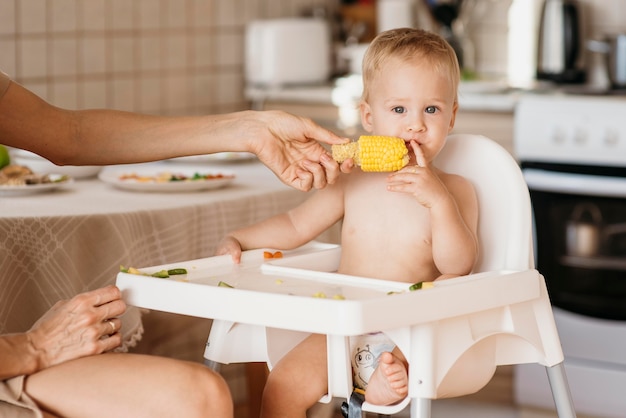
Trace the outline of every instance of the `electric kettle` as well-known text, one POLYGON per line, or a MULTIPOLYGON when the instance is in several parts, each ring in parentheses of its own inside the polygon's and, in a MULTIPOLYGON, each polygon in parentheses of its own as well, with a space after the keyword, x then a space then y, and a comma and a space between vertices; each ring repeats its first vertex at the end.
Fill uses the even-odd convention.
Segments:
POLYGON ((583 36, 581 32, 583 27, 580 5, 574 0, 544 0, 539 30, 538 44, 537 79, 552 81, 558 83, 583 83, 586 79, 584 60, 583 36))

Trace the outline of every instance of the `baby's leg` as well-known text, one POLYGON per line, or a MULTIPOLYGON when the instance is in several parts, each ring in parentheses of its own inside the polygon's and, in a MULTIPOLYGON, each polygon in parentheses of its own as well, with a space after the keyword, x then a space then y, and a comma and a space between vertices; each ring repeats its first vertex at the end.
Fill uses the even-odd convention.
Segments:
POLYGON ((396 348, 393 353, 385 352, 380 355, 378 365, 371 377, 365 393, 365 400, 371 404, 380 405, 390 405, 398 402, 406 397, 408 393, 408 375, 406 362, 400 351, 396 348))
POLYGON ((324 335, 312 334, 282 358, 271 371, 263 394, 261 417, 273 418, 277 417, 306 418, 306 411, 316 403, 327 391, 327 372, 326 339, 324 335))

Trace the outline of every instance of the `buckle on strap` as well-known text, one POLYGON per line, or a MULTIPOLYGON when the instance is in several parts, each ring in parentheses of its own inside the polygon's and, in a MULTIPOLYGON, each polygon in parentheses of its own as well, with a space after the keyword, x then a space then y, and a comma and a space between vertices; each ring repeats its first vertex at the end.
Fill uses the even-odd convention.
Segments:
POLYGON ((344 401, 341 406, 341 411, 344 418, 362 418, 362 405, 365 400, 364 391, 360 389, 355 388, 347 402, 344 401))

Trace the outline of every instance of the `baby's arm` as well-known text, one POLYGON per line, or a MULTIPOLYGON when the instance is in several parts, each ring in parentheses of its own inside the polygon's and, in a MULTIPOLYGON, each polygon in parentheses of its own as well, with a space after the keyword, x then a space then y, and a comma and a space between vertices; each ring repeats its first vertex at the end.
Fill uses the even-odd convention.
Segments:
POLYGON ((431 226, 431 236, 433 260, 441 275, 439 278, 449 278, 470 273, 478 256, 477 228, 478 218, 478 205, 474 189, 468 180, 460 176, 447 174, 433 167, 425 157, 419 146, 413 140, 411 144, 416 156, 417 166, 407 167, 389 176, 388 190, 410 194, 416 199, 418 203, 429 210, 431 226))
POLYGON ((433 259, 437 268, 442 274, 441 278, 448 278, 460 275, 465 275, 470 273, 476 261, 478 254, 477 228, 478 218, 478 204, 474 189, 469 181, 459 176, 446 175, 446 183, 450 198, 441 200, 430 209, 432 238, 433 259))
POLYGON ((293 209, 260 222, 231 232, 221 240, 216 251, 216 255, 230 254, 234 262, 239 263, 242 251, 259 248, 292 249, 304 244, 315 238, 326 229, 330 227, 343 216, 343 183, 340 179, 336 184, 315 192, 305 202, 293 209))

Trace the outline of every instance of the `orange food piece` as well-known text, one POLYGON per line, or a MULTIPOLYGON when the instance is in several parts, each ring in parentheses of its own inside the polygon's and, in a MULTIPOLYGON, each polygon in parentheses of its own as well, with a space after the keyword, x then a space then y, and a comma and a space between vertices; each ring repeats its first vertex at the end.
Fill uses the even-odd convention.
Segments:
POLYGON ((268 251, 264 251, 263 256, 264 254, 264 259, 282 258, 283 257, 283 253, 281 251, 277 251, 273 253, 268 251))

